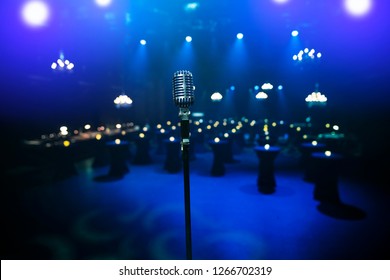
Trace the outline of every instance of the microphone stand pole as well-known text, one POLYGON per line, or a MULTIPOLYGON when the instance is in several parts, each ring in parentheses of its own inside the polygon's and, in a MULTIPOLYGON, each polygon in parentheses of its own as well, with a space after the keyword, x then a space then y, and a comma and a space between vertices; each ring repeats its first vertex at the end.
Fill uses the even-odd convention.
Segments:
POLYGON ((189 121, 189 116, 190 112, 188 108, 180 108, 179 115, 181 119, 181 148, 183 164, 184 182, 184 191, 185 213, 185 218, 186 240, 186 255, 188 260, 192 259, 191 220, 190 205, 190 191, 189 168, 189 146, 190 142, 189 138, 190 136, 189 121))

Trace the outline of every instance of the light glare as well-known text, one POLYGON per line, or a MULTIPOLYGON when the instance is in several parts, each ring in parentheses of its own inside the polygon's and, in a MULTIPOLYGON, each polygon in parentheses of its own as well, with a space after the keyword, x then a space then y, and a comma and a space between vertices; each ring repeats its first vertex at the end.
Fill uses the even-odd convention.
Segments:
POLYGON ((348 13, 354 16, 362 16, 368 13, 370 10, 372 6, 372 1, 370 0, 344 0, 344 6, 348 13))
POLYGON ((95 2, 98 6, 105 7, 106 7, 111 4, 111 0, 95 0, 95 2))
POLYGON ((24 20, 27 24, 31 26, 36 27, 44 26, 46 23, 49 17, 49 10, 47 6, 44 2, 38 1, 30 1, 23 6, 22 11, 22 16, 24 20))

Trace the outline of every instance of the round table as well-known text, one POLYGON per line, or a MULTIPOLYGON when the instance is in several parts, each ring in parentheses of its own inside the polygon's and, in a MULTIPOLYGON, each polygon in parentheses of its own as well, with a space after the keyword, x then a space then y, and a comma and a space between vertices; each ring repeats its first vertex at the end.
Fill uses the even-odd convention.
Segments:
POLYGON ((182 167, 181 150, 181 144, 179 140, 174 140, 172 141, 168 139, 165 139, 164 142, 165 146, 166 156, 164 164, 164 169, 169 173, 176 173, 180 171, 182 167))
POLYGON ((313 164, 314 172, 314 182, 315 186, 313 195, 315 200, 322 202, 335 203, 340 203, 340 199, 338 185, 338 180, 339 172, 342 162, 344 158, 342 155, 335 153, 331 153, 330 155, 326 155, 325 152, 316 152, 311 154, 313 164))
POLYGON ((300 163, 304 171, 303 179, 308 182, 313 182, 313 171, 314 173, 311 154, 315 152, 321 152, 325 151, 326 147, 326 145, 322 143, 318 143, 315 145, 312 144, 312 142, 305 142, 300 145, 300 149, 301 153, 300 163))
POLYGON ((257 184, 259 192, 266 194, 269 194, 275 192, 276 183, 274 171, 274 161, 280 151, 280 147, 273 146, 266 148, 263 146, 257 146, 253 149, 256 153, 259 160, 258 171, 257 184))
POLYGON ((128 162, 130 155, 129 146, 129 142, 127 141, 122 140, 120 141, 110 141, 106 142, 106 146, 108 149, 110 157, 109 170, 108 175, 112 177, 121 177, 130 171, 130 170, 128 166, 128 162))
POLYGON ((208 142, 213 152, 214 158, 213 156, 213 161, 211 171, 211 175, 214 176, 221 176, 225 175, 225 165, 224 165, 226 157, 228 146, 228 142, 225 140, 221 140, 218 142, 212 140, 208 142))

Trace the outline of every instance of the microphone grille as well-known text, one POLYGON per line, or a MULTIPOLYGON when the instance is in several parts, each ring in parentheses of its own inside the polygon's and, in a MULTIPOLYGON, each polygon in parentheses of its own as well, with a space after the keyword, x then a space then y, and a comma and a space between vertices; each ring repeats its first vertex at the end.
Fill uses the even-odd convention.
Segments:
POLYGON ((194 102, 194 92, 193 77, 191 72, 186 70, 179 70, 174 73, 173 80, 173 98, 175 105, 181 108, 189 108, 194 102))

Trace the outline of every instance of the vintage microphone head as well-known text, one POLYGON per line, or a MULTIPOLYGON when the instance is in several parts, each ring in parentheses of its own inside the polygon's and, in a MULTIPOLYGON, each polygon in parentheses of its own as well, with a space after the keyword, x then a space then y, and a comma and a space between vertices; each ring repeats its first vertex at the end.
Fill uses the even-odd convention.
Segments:
POLYGON ((175 105, 179 107, 180 108, 189 108, 194 102, 194 89, 192 73, 190 71, 184 70, 179 70, 174 73, 173 80, 172 79, 173 87, 173 98, 175 105))

